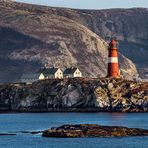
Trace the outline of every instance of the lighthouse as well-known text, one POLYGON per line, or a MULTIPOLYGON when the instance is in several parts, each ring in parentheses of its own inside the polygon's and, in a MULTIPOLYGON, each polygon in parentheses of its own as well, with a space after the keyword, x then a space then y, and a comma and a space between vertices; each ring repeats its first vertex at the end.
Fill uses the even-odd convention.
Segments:
POLYGON ((108 59, 108 70, 107 77, 118 78, 120 74, 119 73, 118 55, 117 42, 118 41, 116 41, 113 39, 109 44, 108 52, 109 50, 108 59))

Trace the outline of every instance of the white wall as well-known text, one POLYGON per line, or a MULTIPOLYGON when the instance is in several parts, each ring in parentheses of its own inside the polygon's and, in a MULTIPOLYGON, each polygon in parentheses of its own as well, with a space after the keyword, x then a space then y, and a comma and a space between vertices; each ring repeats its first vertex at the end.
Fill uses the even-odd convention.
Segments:
POLYGON ((39 80, 44 80, 45 78, 45 77, 42 72, 39 77, 39 80))
POLYGON ((63 77, 63 73, 59 68, 55 74, 55 78, 62 79, 63 77))
POLYGON ((82 74, 79 69, 77 69, 74 74, 74 77, 82 77, 82 74))

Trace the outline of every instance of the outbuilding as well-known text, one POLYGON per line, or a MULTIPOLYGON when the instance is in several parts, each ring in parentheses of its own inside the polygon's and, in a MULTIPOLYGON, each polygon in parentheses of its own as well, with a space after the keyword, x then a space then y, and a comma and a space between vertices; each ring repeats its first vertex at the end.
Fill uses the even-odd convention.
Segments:
POLYGON ((62 79, 63 77, 63 71, 59 68, 51 67, 53 68, 46 68, 42 70, 42 72, 46 79, 62 79))
POLYGON ((79 69, 75 67, 73 67, 65 69, 64 73, 64 77, 68 78, 81 77, 82 77, 82 73, 79 69))
POLYGON ((44 77, 43 73, 29 73, 27 74, 23 74, 21 78, 21 82, 24 83, 30 83, 40 80, 44 80, 45 79, 45 75, 44 77))

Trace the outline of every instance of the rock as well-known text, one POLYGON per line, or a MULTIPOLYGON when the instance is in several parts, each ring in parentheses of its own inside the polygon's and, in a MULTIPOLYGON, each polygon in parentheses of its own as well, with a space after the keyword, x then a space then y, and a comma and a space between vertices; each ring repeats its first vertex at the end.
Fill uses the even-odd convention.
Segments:
POLYGON ((97 87, 94 93, 96 98, 95 106, 102 108, 106 108, 110 106, 110 103, 108 95, 106 91, 105 92, 105 88, 104 90, 103 88, 99 86, 100 87, 97 87))
POLYGON ((81 124, 77 125, 64 125, 56 128, 52 128, 48 130, 45 130, 42 135, 44 137, 51 137, 68 138, 72 138, 89 137, 115 137, 132 136, 148 136, 148 130, 141 129, 135 128, 131 128, 115 126, 104 126, 93 124, 81 124))
POLYGON ((114 86, 113 83, 109 83, 107 87, 110 91, 114 86))
POLYGON ((20 131, 20 133, 29 134, 38 134, 44 132, 42 131, 20 131))
POLYGON ((38 134, 43 132, 41 131, 33 131, 29 133, 33 134, 38 134))
POLYGON ((140 82, 135 83, 135 81, 130 81, 123 79, 115 79, 103 78, 99 79, 77 78, 70 78, 68 79, 58 80, 58 79, 39 81, 29 85, 20 84, 15 86, 11 84, 9 85, 0 85, 0 112, 5 111, 29 112, 41 112, 64 111, 68 112, 69 111, 90 112, 94 111, 99 112, 97 111, 120 112, 148 112, 148 95, 147 97, 148 82, 140 82))

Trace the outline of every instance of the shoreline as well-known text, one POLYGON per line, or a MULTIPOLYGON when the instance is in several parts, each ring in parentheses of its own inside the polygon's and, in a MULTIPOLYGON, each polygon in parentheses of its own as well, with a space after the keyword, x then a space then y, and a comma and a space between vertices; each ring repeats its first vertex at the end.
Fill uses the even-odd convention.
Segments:
POLYGON ((130 114, 139 113, 139 114, 144 113, 148 113, 148 112, 141 112, 143 111, 139 112, 123 112, 111 111, 113 112, 107 111, 0 111, 0 114, 24 114, 22 113, 30 114, 31 113, 36 114, 51 113, 83 113, 81 114, 86 113, 113 113, 117 114, 115 113, 124 114, 128 114, 126 113, 130 114))

